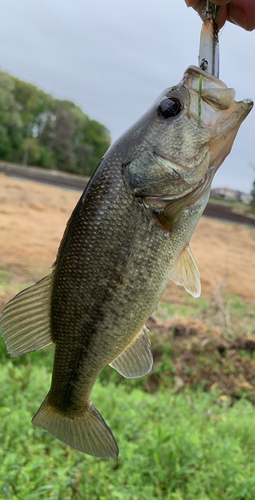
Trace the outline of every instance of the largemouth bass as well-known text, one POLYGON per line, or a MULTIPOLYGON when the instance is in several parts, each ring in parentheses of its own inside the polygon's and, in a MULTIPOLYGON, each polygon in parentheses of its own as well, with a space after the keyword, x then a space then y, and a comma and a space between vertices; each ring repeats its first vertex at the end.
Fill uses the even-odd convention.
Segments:
POLYGON ((4 309, 1 322, 2 332, 10 356, 19 356, 55 342, 55 358, 50 391, 32 420, 33 424, 46 430, 58 439, 83 452, 99 457, 118 457, 118 447, 111 431, 91 401, 92 389, 102 369, 108 364, 127 378, 140 377, 151 370, 153 360, 147 335, 145 323, 155 308, 169 280, 182 285, 196 298, 200 293, 199 272, 189 246, 190 239, 208 200, 211 182, 216 171, 230 151, 239 126, 251 110, 253 103, 249 100, 234 102, 235 92, 218 79, 193 66, 187 69, 181 82, 163 92, 141 119, 110 147, 77 204, 68 222, 51 274, 17 295, 4 309), (201 120, 197 118, 201 107, 201 120))

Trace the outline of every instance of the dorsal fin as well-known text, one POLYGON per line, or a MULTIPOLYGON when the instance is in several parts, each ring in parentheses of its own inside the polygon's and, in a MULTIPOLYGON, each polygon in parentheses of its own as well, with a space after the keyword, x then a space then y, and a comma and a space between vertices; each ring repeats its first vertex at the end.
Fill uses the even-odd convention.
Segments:
POLYGON ((170 279, 178 285, 184 286, 187 291, 195 298, 199 297, 201 293, 201 289, 200 276, 198 268, 192 253, 188 245, 180 254, 170 275, 170 279))
POLYGON ((151 370, 153 362, 153 358, 150 347, 150 344, 146 334, 147 331, 148 333, 148 329, 145 325, 140 332, 135 338, 125 349, 122 353, 109 364, 112 368, 116 369, 120 374, 127 378, 137 378, 142 376, 146 374, 151 370))
POLYGON ((0 322, 2 331, 2 335, 6 344, 7 352, 13 357, 19 356, 46 346, 53 342, 53 338, 51 333, 50 320, 50 305, 53 274, 50 274, 35 284, 22 291, 17 295, 8 303, 3 311, 0 322))

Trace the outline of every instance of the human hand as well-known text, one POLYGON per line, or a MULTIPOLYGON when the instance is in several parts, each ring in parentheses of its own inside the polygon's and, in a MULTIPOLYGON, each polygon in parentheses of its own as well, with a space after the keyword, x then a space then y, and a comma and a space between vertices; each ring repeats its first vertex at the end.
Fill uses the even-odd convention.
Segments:
MULTIPOLYGON (((213 3, 219 6, 218 16, 219 24, 219 29, 224 25, 227 20, 249 31, 255 29, 255 0, 209 0, 213 3)), ((197 12, 201 15, 203 8, 204 10, 205 0, 185 0, 188 7, 194 7, 197 12)))

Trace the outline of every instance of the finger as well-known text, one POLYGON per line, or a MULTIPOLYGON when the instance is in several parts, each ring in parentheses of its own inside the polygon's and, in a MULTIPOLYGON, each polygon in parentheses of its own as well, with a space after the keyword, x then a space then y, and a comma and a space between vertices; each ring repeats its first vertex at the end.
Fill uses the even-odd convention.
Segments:
POLYGON ((187 6, 189 7, 193 7, 200 1, 198 0, 185 0, 187 6))
POLYGON ((248 31, 251 31, 255 29, 255 4, 254 0, 232 0, 231 5, 227 7, 227 19, 231 22, 243 28, 248 31))
POLYGON ((224 25, 227 19, 227 5, 222 5, 219 9, 217 16, 217 19, 218 29, 221 29, 224 25))
POLYGON ((210 2, 216 5, 221 6, 226 5, 230 3, 229 0, 210 0, 210 2))
MULTIPOLYGON (((204 0, 185 0, 186 3, 188 7, 193 7, 199 4, 202 6, 204 6, 204 0)), ((209 0, 214 4, 220 6, 229 4, 229 0, 209 0)))

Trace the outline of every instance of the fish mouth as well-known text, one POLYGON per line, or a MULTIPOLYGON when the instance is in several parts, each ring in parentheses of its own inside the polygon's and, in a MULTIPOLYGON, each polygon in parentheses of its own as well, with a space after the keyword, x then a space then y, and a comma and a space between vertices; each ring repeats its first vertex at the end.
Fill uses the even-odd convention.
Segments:
POLYGON ((253 107, 253 103, 250 98, 236 103, 234 89, 229 88, 221 80, 194 66, 190 66, 186 71, 181 84, 189 93, 189 99, 186 106, 187 118, 192 120, 192 124, 197 127, 197 133, 201 135, 201 140, 196 148, 188 147, 186 152, 185 147, 181 157, 174 153, 172 157, 179 163, 175 163, 169 158, 162 156, 160 149, 153 152, 154 160, 157 165, 166 172, 165 179, 158 187, 158 194, 148 191, 143 198, 144 205, 152 210, 164 226, 170 229, 184 209, 197 205, 204 206, 207 201, 212 180, 217 170, 231 150, 236 135, 241 124, 253 107), (198 105, 199 101, 201 105, 200 122, 198 120, 198 105), (202 90, 200 88, 202 79, 202 90))
POLYGON ((254 102, 250 99, 245 99, 239 102, 235 102, 235 90, 229 87, 219 79, 195 66, 189 66, 185 72, 183 78, 183 84, 190 94, 189 112, 196 117, 198 114, 198 96, 200 93, 201 115, 201 125, 207 128, 215 129, 216 135, 220 128, 220 133, 226 134, 225 125, 229 132, 230 124, 232 128, 239 127, 251 110, 254 102))
POLYGON ((199 79, 201 75, 204 81, 203 86, 204 89, 220 89, 218 88, 226 89, 228 88, 225 83, 215 76, 209 73, 194 65, 190 65, 186 70, 183 77, 183 82, 186 87, 199 91, 199 79))

